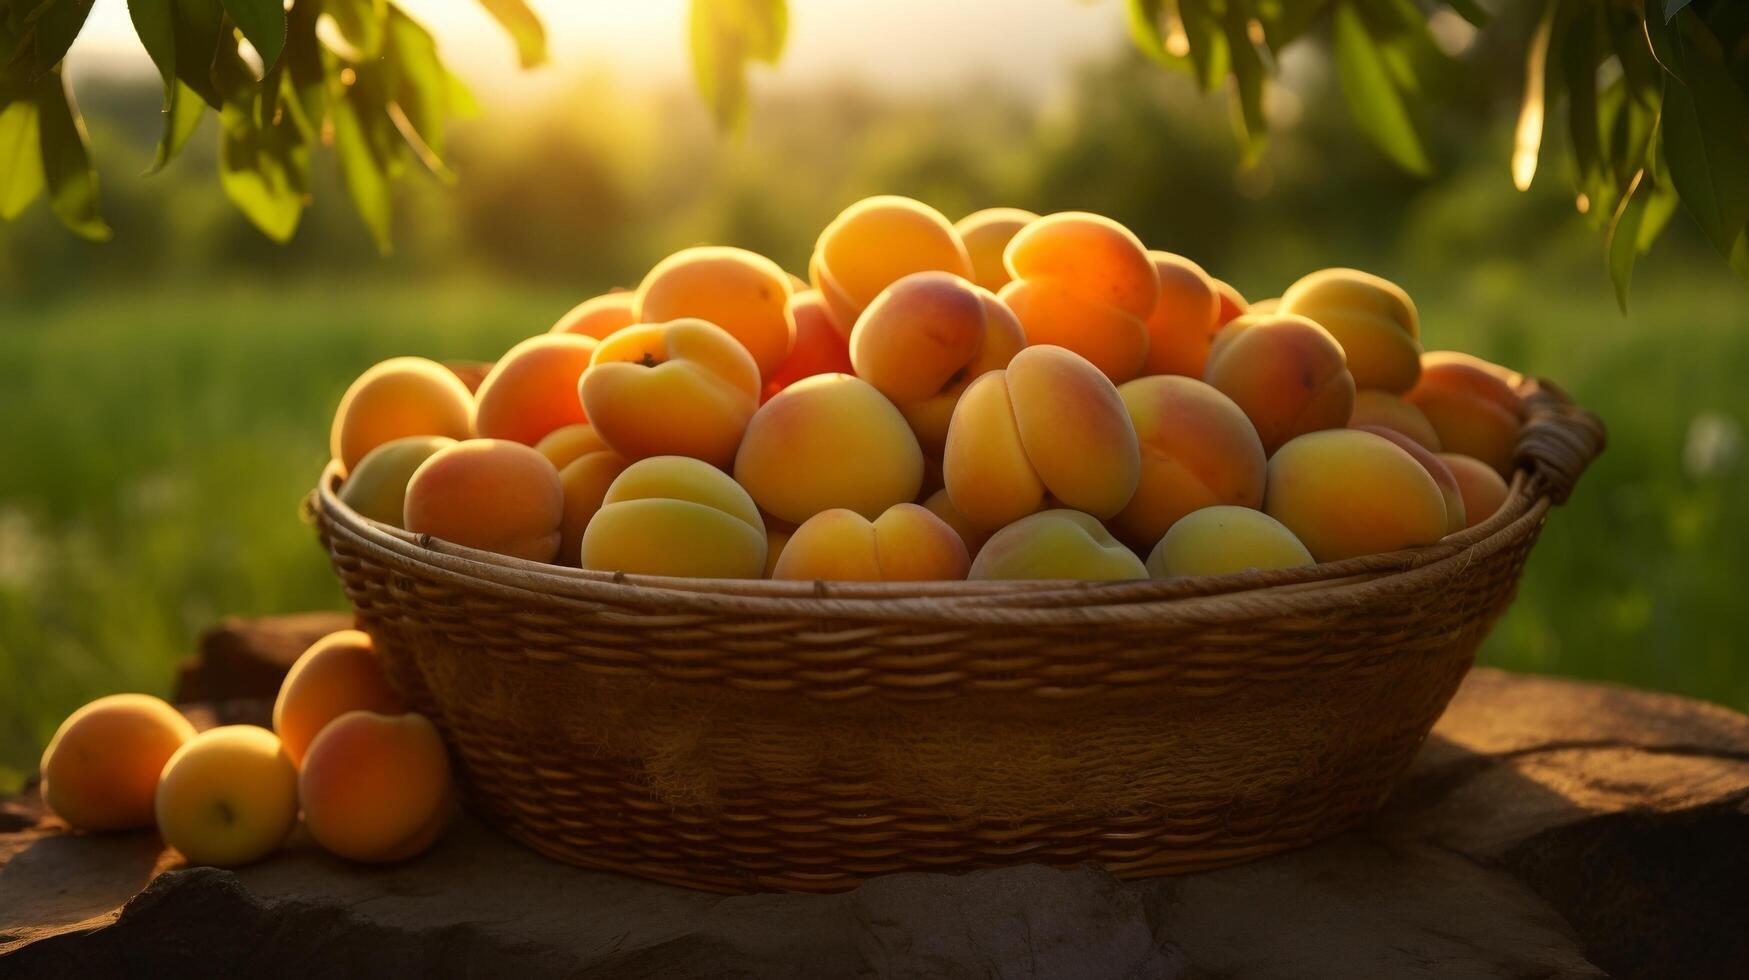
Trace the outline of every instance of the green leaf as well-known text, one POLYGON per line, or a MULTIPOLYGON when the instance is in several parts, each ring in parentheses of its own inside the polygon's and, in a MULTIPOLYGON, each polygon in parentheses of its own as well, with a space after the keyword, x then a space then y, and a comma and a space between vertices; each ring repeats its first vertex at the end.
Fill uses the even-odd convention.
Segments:
POLYGON ((388 8, 387 0, 326 0, 323 8, 333 19, 345 40, 355 48, 361 60, 372 60, 380 54, 385 33, 384 29, 388 8))
POLYGON ((172 23, 175 40, 174 45, 175 75, 214 109, 222 108, 222 99, 214 81, 213 70, 222 41, 228 40, 224 27, 224 12, 219 0, 166 0, 173 4, 172 23))
POLYGON ((1333 24, 1334 50, 1340 82, 1351 113, 1364 131, 1399 165, 1418 175, 1430 174, 1432 168, 1402 96, 1392 84, 1388 69, 1359 12, 1351 2, 1342 2, 1336 5, 1333 24))
POLYGON ((1160 63, 1171 64, 1174 60, 1166 50, 1162 27, 1164 12, 1164 0, 1126 0, 1125 7, 1127 28, 1133 43, 1143 54, 1160 63))
POLYGON ((1311 25, 1331 4, 1333 0, 1258 0, 1256 15, 1264 30, 1266 42, 1271 51, 1279 54, 1284 47, 1305 34, 1311 25))
POLYGON ((369 231, 380 253, 387 255, 392 253, 392 200, 390 182, 384 166, 374 151, 353 99, 343 92, 330 100, 329 116, 334 132, 334 145, 342 177, 357 212, 369 231))
POLYGON ((113 234, 99 213, 97 176, 89 162, 88 141, 83 122, 59 73, 45 74, 33 84, 33 93, 39 114, 41 165, 52 208, 66 227, 82 237, 96 241, 108 240, 113 234))
POLYGON ((129 0, 128 9, 137 36, 159 72, 166 89, 166 108, 168 108, 173 84, 177 76, 175 0, 129 0))
POLYGON ((1719 252, 1729 258, 1743 227, 1749 223, 1749 107, 1725 66, 1697 45, 1690 32, 1705 32, 1690 10, 1677 15, 1681 30, 1659 31, 1648 21, 1648 31, 1660 53, 1660 60, 1675 76, 1666 80, 1660 126, 1665 164, 1684 205, 1719 252))
POLYGON ((1229 51, 1225 32, 1219 20, 1212 11, 1209 0, 1177 0, 1180 18, 1189 46, 1189 57, 1202 90, 1211 93, 1222 83, 1229 71, 1229 51))
POLYGON ((1544 12, 1533 35, 1527 57, 1525 89, 1516 126, 1511 166, 1514 185, 1521 191, 1528 190, 1532 183, 1539 161, 1541 142, 1550 101, 1546 90, 1554 23, 1559 0, 1547 0, 1544 12))
POLYGON ((308 191, 308 149, 286 121, 274 126, 257 127, 253 107, 247 102, 229 102, 220 114, 223 135, 220 148, 220 181, 227 196, 259 230, 275 241, 284 243, 295 233, 308 191))
POLYGON ((1733 271, 1742 278, 1749 279, 1749 227, 1744 232, 1740 233, 1729 257, 1729 264, 1733 271))
POLYGON ((1682 10, 1690 4, 1693 0, 1664 0, 1663 9, 1663 13, 1666 24, 1670 21, 1682 10))
POLYGON ((1647 197, 1645 211, 1641 222, 1637 244, 1638 252, 1647 253, 1667 225, 1680 203, 1674 189, 1666 183, 1654 183, 1647 197))
POLYGON ((1460 16, 1473 25, 1479 27, 1485 26, 1489 19, 1489 15, 1476 0, 1446 0, 1446 5, 1460 16))
POLYGON ((787 35, 787 5, 781 0, 692 0, 690 11, 690 42, 696 85, 721 129, 736 130, 744 119, 747 97, 747 65, 750 60, 774 62, 780 57, 787 35))
POLYGON ((182 149, 194 133, 203 117, 206 105, 195 92, 179 80, 172 80, 168 107, 164 110, 165 122, 152 165, 146 173, 150 174, 160 172, 182 149))
POLYGON ((284 45, 286 34, 286 15, 282 0, 222 0, 224 8, 238 28, 260 56, 265 70, 271 70, 277 62, 284 45))
POLYGON ((429 168, 443 176, 448 173, 441 160, 445 147, 446 123, 451 111, 451 77, 439 59, 434 39, 424 28, 397 8, 391 7, 387 28, 386 49, 390 54, 388 62, 391 67, 387 94, 392 104, 397 107, 413 132, 408 142, 419 141, 413 148, 429 168))
POLYGON ((1628 290, 1634 263, 1639 253, 1640 229, 1646 210, 1645 196, 1637 193, 1645 177, 1644 170, 1635 175, 1614 215, 1609 228, 1606 251, 1609 272, 1620 310, 1624 315, 1627 311, 1628 290))
POLYGON ((511 36, 516 45, 521 66, 526 69, 540 65, 547 60, 545 31, 541 21, 524 0, 480 0, 482 5, 505 29, 511 36))
POLYGON ((16 99, 0 107, 0 220, 11 221, 41 194, 44 186, 44 175, 39 147, 39 109, 33 101, 16 99))
POLYGON ((46 72, 61 62, 70 46, 81 30, 92 8, 94 0, 46 0, 29 15, 35 22, 35 56, 37 73, 46 72))
POLYGON ((1231 54, 1239 135, 1241 139, 1242 164, 1247 167, 1255 165, 1262 155, 1267 138, 1267 122, 1263 110, 1264 66, 1255 46, 1250 40, 1248 16, 1237 0, 1229 0, 1224 22, 1226 37, 1231 54))
POLYGON ((1601 21, 1581 14, 1565 33, 1566 42, 1561 51, 1568 95, 1568 128, 1581 190, 1590 193, 1597 183, 1605 179, 1597 93, 1597 67, 1602 55, 1600 40, 1601 21))

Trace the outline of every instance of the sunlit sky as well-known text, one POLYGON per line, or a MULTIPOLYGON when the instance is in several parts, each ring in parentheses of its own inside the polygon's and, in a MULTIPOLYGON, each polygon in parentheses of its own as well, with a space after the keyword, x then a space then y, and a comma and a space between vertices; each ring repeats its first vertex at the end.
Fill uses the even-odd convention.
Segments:
MULTIPOLYGON (((1124 43, 1122 7, 1109 0, 790 0, 790 43, 778 68, 755 70, 755 86, 800 86, 847 79, 895 92, 927 91, 992 78, 1041 97, 1067 82, 1072 65, 1124 43)), ((687 45, 687 0, 530 0, 548 27, 551 64, 526 74, 517 68, 512 44, 475 0, 399 0, 402 7, 436 34, 444 58, 487 99, 512 98, 537 91, 582 73, 608 68, 625 84, 667 87, 690 79, 687 45)), ((70 55, 73 78, 86 71, 150 73, 151 67, 132 29, 125 0, 97 0, 89 22, 70 55)))

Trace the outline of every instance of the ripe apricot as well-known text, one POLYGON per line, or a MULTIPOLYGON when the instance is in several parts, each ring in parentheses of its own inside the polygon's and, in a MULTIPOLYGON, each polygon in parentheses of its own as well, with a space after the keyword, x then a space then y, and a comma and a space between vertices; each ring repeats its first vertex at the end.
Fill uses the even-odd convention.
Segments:
POLYGON ((1440 453, 1439 458, 1449 469, 1456 481, 1463 501, 1466 518, 1465 527, 1472 527, 1490 518, 1504 505, 1509 493, 1508 484, 1492 467, 1472 457, 1454 453, 1440 453))
POLYGON ((1094 516, 1069 509, 1052 509, 1034 513, 1006 526, 992 534, 971 565, 968 578, 975 580, 1033 580, 1038 579, 1129 580, 1149 577, 1141 560, 1128 548, 1116 540, 1094 516))
POLYGON ((327 724, 347 711, 366 710, 396 714, 404 709, 402 700, 385 676, 369 635, 356 629, 335 632, 316 641, 295 661, 281 684, 272 712, 272 725, 293 765, 299 765, 310 743, 327 724))
POLYGON ((160 699, 142 694, 117 694, 96 699, 73 712, 58 728, 41 758, 41 794, 46 807, 73 828, 95 831, 120 830, 151 826, 154 820, 153 807, 159 776, 169 758, 196 733, 194 728, 180 713, 160 699))
POLYGON ((427 849, 440 835, 446 822, 451 791, 449 760, 443 743, 431 721, 416 713, 394 714, 362 710, 345 713, 328 724, 310 745, 296 784, 309 835, 323 848, 340 857, 359 862, 389 862, 407 859, 427 849))
POLYGON ((1264 510, 1294 533, 1318 561, 1324 562, 1436 543, 1446 533, 1447 509, 1433 477, 1409 453, 1382 436, 1354 429, 1330 429, 1296 436, 1270 457, 1264 510))
POLYGON ((1279 314, 1246 314, 1224 327, 1212 347, 1203 379, 1233 400, 1253 423, 1267 454, 1297 435, 1346 425, 1352 411, 1355 389, 1340 346, 1322 327, 1303 317, 1279 314))
POLYGON ((1216 326, 1217 330, 1233 320, 1249 311, 1249 304, 1241 293, 1229 283, 1219 279, 1210 279, 1216 291, 1219 308, 1216 326))
POLYGON ((558 558, 558 563, 575 566, 579 564, 582 537, 589 523, 600 508, 613 481, 630 465, 631 461, 613 451, 604 449, 582 455, 568 463, 559 470, 560 483, 564 494, 564 514, 560 528, 561 537, 558 558))
POLYGON ((691 457, 659 456, 634 462, 613 480, 583 535, 580 550, 581 566, 586 569, 654 575, 719 578, 760 578, 766 565, 767 536, 759 510, 743 488, 717 468, 691 457))
POLYGON ((806 377, 773 397, 752 418, 734 462, 734 476, 765 512, 796 525, 824 510, 844 507, 872 520, 894 504, 916 499, 923 479, 923 452, 901 412, 868 382, 847 374, 806 377))
POLYGON ((1357 390, 1348 423, 1349 427, 1375 426, 1393 430, 1406 435, 1430 451, 1437 452, 1441 449, 1437 433, 1423 412, 1397 395, 1376 389, 1357 390))
POLYGON ((532 446, 550 433, 564 426, 588 421, 578 395, 578 384, 598 344, 595 339, 575 334, 540 334, 516 345, 500 359, 482 383, 476 397, 476 431, 480 438, 504 439, 532 446))
POLYGON ((1160 283, 1160 296, 1153 311, 1145 320, 1149 336, 1148 352, 1142 371, 1144 375, 1173 374, 1201 378, 1214 336, 1221 327, 1222 300, 1213 281, 1199 265, 1184 257, 1161 251, 1150 251, 1148 255, 1155 267, 1160 283))
POLYGON ((416 357, 395 357, 372 366, 350 385, 341 400, 330 431, 330 456, 341 463, 342 474, 349 472, 369 451, 382 444, 405 436, 438 435, 460 440, 470 438, 474 430, 474 400, 466 385, 451 371, 434 361, 416 357))
POLYGON ((1110 523, 1114 534, 1140 552, 1149 549, 1186 514, 1222 503, 1257 509, 1263 502, 1267 459, 1252 423, 1232 400, 1202 381, 1182 376, 1164 375, 1136 378, 1117 389, 1136 431, 1141 453, 1140 479, 1132 499, 1110 523))
POLYGON ((636 311, 636 293, 625 290, 616 290, 584 301, 559 318, 550 329, 550 333, 570 333, 602 340, 623 328, 639 322, 636 311))
POLYGON ((573 461, 585 455, 607 449, 607 444, 588 422, 570 424, 554 430, 535 444, 534 448, 549 460, 555 467, 561 469, 573 461))
POLYGON ((1139 481, 1140 455, 1136 432, 1114 384, 1085 358, 1059 346, 1032 346, 1016 355, 1005 369, 984 374, 967 388, 953 414, 942 463, 946 490, 961 513, 978 526, 995 529, 1046 507, 1046 495, 1065 506, 1103 518, 1115 515, 1130 501, 1139 481))
POLYGON ((970 279, 974 274, 971 259, 957 231, 939 212, 918 200, 884 194, 858 201, 836 216, 819 235, 809 267, 810 278, 827 303, 837 326, 846 339, 864 308, 889 285, 910 273, 936 269, 970 279))
POLYGON ((761 378, 771 378, 790 353, 795 335, 786 311, 791 292, 790 277, 772 260, 745 249, 722 246, 700 246, 680 250, 661 261, 648 273, 638 288, 636 301, 639 322, 658 323, 696 317, 716 325, 740 343, 752 357, 761 378))
POLYGON ((1430 352, 1424 357, 1421 379, 1404 399, 1421 410, 1437 432, 1442 450, 1475 457, 1494 468, 1503 478, 1509 477, 1514 466, 1517 439, 1524 412, 1522 400, 1508 379, 1514 376, 1503 368, 1459 352, 1430 352))
POLYGON ((981 374, 1004 367, 1027 343, 1015 315, 987 291, 946 272, 924 272, 907 275, 882 292, 865 310, 851 334, 849 349, 855 371, 901 409, 926 455, 940 455, 955 405, 966 387, 981 374))
POLYGON ((1188 576, 1232 574, 1252 569, 1267 570, 1313 565, 1312 555, 1285 525, 1261 511, 1242 506, 1218 505, 1195 510, 1175 522, 1150 552, 1146 565, 1152 577, 1160 579, 1188 576))
POLYGON ((922 505, 938 517, 958 534, 966 548, 968 555, 975 558, 990 534, 989 531, 972 523, 955 507, 945 488, 944 486, 930 493, 922 505))
POLYGON ((1421 370, 1418 313, 1412 299, 1397 285, 1378 276, 1352 269, 1334 268, 1311 273, 1290 286, 1283 294, 1277 311, 1305 316, 1324 326, 1343 348, 1350 372, 1358 388, 1403 393, 1414 386, 1421 370))
POLYGON ((902 581, 955 580, 965 578, 970 563, 966 548, 958 534, 931 511, 912 503, 895 504, 872 522, 853 511, 837 508, 822 511, 801 524, 788 539, 770 577, 780 579, 867 581, 902 581))
POLYGON ((1012 279, 1004 263, 1004 253, 1009 242, 1020 229, 1040 217, 1036 213, 1019 208, 993 207, 971 213, 955 223, 955 227, 966 247, 973 267, 972 282, 993 293, 997 292, 1012 279))
POLYGON ((408 436, 381 444, 365 455, 347 476, 338 493, 341 501, 366 518, 397 527, 401 526, 404 512, 406 489, 412 475, 423 462, 442 448, 456 444, 456 440, 442 436, 408 436))
POLYGON ((1453 533, 1467 526, 1465 507, 1459 484, 1450 469, 1436 454, 1411 438, 1397 431, 1382 426, 1351 426, 1358 431, 1367 431, 1385 438, 1406 452, 1430 474, 1440 491, 1446 510, 1446 533, 1453 533))
POLYGON ((1086 358, 1118 384, 1141 373, 1148 355, 1149 331, 1146 321, 1159 301, 1159 276, 1143 244, 1126 228, 1107 217, 1081 212, 1063 212, 1040 218, 1021 229, 1009 243, 1004 261, 1013 279, 998 295, 1019 317, 1029 344, 1062 346, 1086 358))
POLYGON ((470 393, 475 393, 493 366, 492 362, 473 360, 447 360, 442 362, 467 388, 470 393))
POLYGON ((791 295, 787 311, 794 328, 795 342, 789 355, 774 374, 765 380, 762 402, 804 377, 832 373, 851 373, 853 369, 845 336, 839 333, 819 292, 808 287, 791 295))
POLYGON ((186 741, 164 765, 154 800, 156 822, 165 842, 180 852, 190 864, 234 867, 254 862, 278 850, 292 830, 298 815, 297 771, 274 732, 251 725, 227 725, 205 731, 186 741))
POLYGON ((659 323, 644 323, 618 332, 598 347, 591 365, 582 380, 581 397, 598 435, 615 451, 632 460, 665 455, 691 456, 722 467, 732 461, 745 429, 758 404, 761 386, 759 368, 744 346, 724 330, 702 319, 689 318, 659 323))
POLYGON ((470 547, 534 561, 551 562, 557 554, 565 499, 558 474, 546 457, 526 445, 505 440, 472 439, 440 449, 415 471, 408 485, 403 525, 406 529, 470 547))

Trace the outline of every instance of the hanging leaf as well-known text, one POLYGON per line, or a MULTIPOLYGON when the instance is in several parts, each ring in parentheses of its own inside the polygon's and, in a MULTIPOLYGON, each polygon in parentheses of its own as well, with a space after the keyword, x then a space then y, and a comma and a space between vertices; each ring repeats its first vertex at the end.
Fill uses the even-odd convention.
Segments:
POLYGON ((1204 92, 1214 92, 1228 75, 1230 61, 1227 40, 1222 24, 1212 11, 1209 0, 1177 0, 1180 18, 1189 47, 1189 57, 1199 84, 1204 92))
POLYGON ((360 60, 372 60, 380 54, 384 36, 384 25, 388 9, 387 0, 325 0, 323 10, 331 16, 344 39, 355 49, 360 60))
POLYGON ((82 237, 95 241, 108 240, 113 233, 100 216, 98 204, 98 180, 89 160, 88 141, 83 123, 59 72, 50 72, 34 82, 33 91, 39 115, 41 167, 52 208, 65 226, 82 237))
POLYGON ((168 110, 173 85, 177 75, 176 52, 176 26, 175 7, 177 0, 129 0, 128 9, 137 36, 159 72, 165 87, 166 98, 165 106, 168 110))
POLYGON ((1628 289, 1634 263, 1639 253, 1640 229, 1646 210, 1645 197, 1637 193, 1645 177, 1643 169, 1633 177, 1610 224, 1606 248, 1609 273, 1621 313, 1627 313, 1628 289))
POLYGON ((482 5, 510 34, 517 48, 521 66, 525 69, 538 66, 547 60, 546 42, 544 27, 538 17, 528 6, 525 0, 480 0, 482 5))
POLYGON ((1532 38, 1527 58, 1525 91, 1515 132, 1511 169, 1515 187, 1521 191, 1529 190, 1537 168, 1548 102, 1545 91, 1548 75, 1549 52, 1558 0, 1549 0, 1532 38))
POLYGON ((390 182, 383 162, 378 159, 354 101, 346 92, 339 92, 330 100, 329 117, 333 126, 334 146, 343 180, 357 212, 369 231, 380 253, 387 255, 392 253, 392 200, 390 182))
POLYGON ((286 15, 282 0, 222 0, 224 9, 259 55, 266 70, 271 70, 276 64, 284 45, 286 33, 286 15))
POLYGON ((33 101, 20 98, 0 106, 0 220, 11 221, 40 195, 44 187, 44 175, 39 147, 39 109, 33 101))
POLYGON ((1311 25, 1331 4, 1333 0, 1260 0, 1255 14, 1263 28, 1267 47, 1274 53, 1278 54, 1290 43, 1304 35, 1311 25))
POLYGON ((1597 96, 1597 68, 1602 56, 1601 20, 1582 12, 1568 27, 1561 53, 1568 97, 1568 129, 1580 189, 1595 198, 1599 185, 1606 181, 1597 96))
POLYGON ((84 24, 92 8, 94 0, 45 0, 28 17, 34 21, 34 33, 35 75, 47 72, 60 63, 84 24))
POLYGON ((1239 135, 1241 139, 1241 161, 1244 166, 1254 166, 1262 156, 1267 136, 1267 124, 1263 109, 1264 65, 1249 35, 1249 19, 1239 0, 1229 0, 1224 22, 1225 34, 1231 53, 1239 135))
POLYGON ((434 39, 424 28, 397 8, 391 7, 387 29, 386 44, 392 66, 388 94, 392 105, 396 106, 412 132, 411 138, 419 142, 420 157, 432 171, 446 177, 448 173, 441 160, 445 147, 445 125, 451 110, 449 75, 439 59, 434 39))
POLYGON ((1673 183, 1686 208, 1721 255, 1730 258, 1741 230, 1749 223, 1749 108, 1727 69, 1690 37, 1707 30, 1690 11, 1683 11, 1668 31, 1648 21, 1648 33, 1662 63, 1674 76, 1666 80, 1661 117, 1662 151, 1673 183))
POLYGON ((172 80, 169 104, 165 111, 164 129, 159 141, 153 163, 146 173, 156 173, 164 168, 182 149, 198 127, 207 106, 195 92, 179 80, 172 80))
POLYGON ((1432 167, 1400 93, 1392 84, 1388 70, 1377 47, 1373 44, 1359 12, 1350 1, 1336 5, 1333 23, 1334 51, 1341 86, 1351 114, 1364 131, 1398 164, 1413 173, 1423 176, 1431 173, 1432 167))
POLYGON ((1176 60, 1166 50, 1162 26, 1165 0, 1125 0, 1126 25, 1133 43, 1147 56, 1163 64, 1173 64, 1176 60))
POLYGON ((744 119, 747 99, 747 63, 751 60, 775 62, 781 54, 787 35, 787 7, 783 0, 692 0, 690 18, 690 44, 696 84, 721 129, 736 130, 744 119))

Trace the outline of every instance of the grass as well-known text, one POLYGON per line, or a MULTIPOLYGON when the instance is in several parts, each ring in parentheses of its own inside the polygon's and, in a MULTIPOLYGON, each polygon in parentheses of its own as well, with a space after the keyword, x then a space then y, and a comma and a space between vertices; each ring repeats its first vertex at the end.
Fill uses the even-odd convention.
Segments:
MULTIPOLYGON (((23 777, 60 718, 91 697, 124 689, 168 693, 175 664, 191 652, 197 632, 220 617, 341 606, 339 590, 297 506, 324 463, 329 414, 349 379, 373 361, 395 354, 489 358, 549 322, 578 296, 460 280, 415 287, 311 284, 68 296, 46 307, 0 306, 0 411, 7 448, 0 466, 0 791, 23 777)), ((1555 513, 1532 559, 1518 602, 1487 643, 1482 659, 1507 667, 1621 681, 1749 708, 1749 660, 1741 656, 1745 619, 1740 593, 1749 575, 1749 474, 1740 457, 1742 427, 1749 413, 1749 307, 1740 282, 1643 271, 1633 319, 1621 319, 1597 283, 1555 289, 1521 268, 1481 266, 1461 281, 1406 282, 1422 299, 1430 347, 1461 347, 1558 379, 1611 424, 1611 447, 1569 504, 1555 513)))

